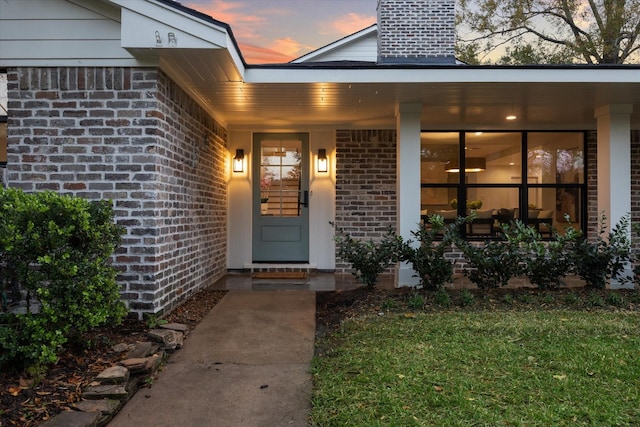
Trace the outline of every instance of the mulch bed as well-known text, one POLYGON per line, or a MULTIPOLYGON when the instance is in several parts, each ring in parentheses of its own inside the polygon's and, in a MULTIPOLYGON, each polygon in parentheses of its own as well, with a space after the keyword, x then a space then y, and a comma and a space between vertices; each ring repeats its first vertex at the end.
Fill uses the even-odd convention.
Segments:
MULTIPOLYGON (((126 319, 120 326, 99 328, 84 336, 85 348, 69 347, 60 357, 58 362, 48 370, 42 379, 35 381, 25 373, 17 372, 0 372, 0 427, 13 426, 29 427, 38 425, 62 411, 71 410, 72 404, 80 400, 81 391, 88 386, 101 371, 117 362, 121 355, 112 351, 111 346, 120 343, 133 343, 137 341, 146 341, 147 325, 144 321, 126 319)), ((166 321, 186 324, 189 330, 193 329, 200 321, 224 296, 224 291, 204 290, 193 296, 166 317, 166 321)))

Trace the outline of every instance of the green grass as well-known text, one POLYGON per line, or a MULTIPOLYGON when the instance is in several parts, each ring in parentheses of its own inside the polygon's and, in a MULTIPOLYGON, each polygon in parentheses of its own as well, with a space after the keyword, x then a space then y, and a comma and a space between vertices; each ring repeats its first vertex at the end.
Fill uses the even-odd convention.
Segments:
POLYGON ((589 425, 608 426, 640 425, 640 313, 557 311, 530 311, 486 312, 454 312, 397 314, 383 317, 368 317, 344 321, 341 332, 325 339, 324 345, 331 350, 313 360, 314 383, 312 425, 325 427, 332 426, 561 426, 589 425))

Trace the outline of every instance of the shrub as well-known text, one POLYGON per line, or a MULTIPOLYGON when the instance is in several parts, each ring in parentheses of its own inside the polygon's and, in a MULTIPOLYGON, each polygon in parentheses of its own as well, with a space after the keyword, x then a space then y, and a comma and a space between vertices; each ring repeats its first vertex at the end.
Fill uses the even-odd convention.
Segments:
POLYGON ((434 302, 439 305, 445 308, 446 308, 450 307, 452 302, 449 293, 445 290, 447 289, 438 289, 434 294, 434 302))
MULTIPOLYGON (((509 232, 502 233, 503 238, 498 240, 489 240, 477 245, 460 238, 456 238, 456 245, 463 253, 470 267, 464 270, 464 274, 474 283, 480 288, 485 289, 490 288, 494 288, 507 285, 509 280, 524 273, 522 252, 518 240, 514 238, 514 234, 509 232)), ((508 230, 508 226, 504 226, 504 230, 508 230)))
POLYGON ((578 237, 573 228, 567 227, 562 235, 554 230, 553 234, 554 240, 546 242, 542 240, 541 236, 536 229, 525 225, 517 220, 512 226, 503 228, 509 236, 511 241, 519 245, 522 252, 523 272, 529 279, 531 283, 536 285, 542 290, 556 288, 564 284, 562 278, 572 271, 574 258, 572 254, 575 249, 578 237))
POLYGON ((471 306, 473 303, 475 298, 473 294, 467 289, 463 289, 461 293, 460 294, 460 305, 463 306, 471 306))
POLYGON ((625 215, 612 229, 608 234, 606 230, 606 217, 603 212, 599 220, 598 235, 594 242, 584 238, 578 239, 575 249, 575 256, 574 260, 576 272, 586 283, 586 287, 604 289, 609 279, 627 280, 628 278, 622 277, 621 274, 631 260, 630 247, 630 241, 628 235, 630 221, 629 215, 625 215))
POLYGON ((419 294, 413 294, 407 299, 407 304, 409 308, 418 310, 423 308, 425 304, 425 297, 419 294))
POLYGON ((619 293, 612 291, 607 294, 605 299, 606 303, 612 306, 619 307, 623 306, 625 302, 623 296, 619 293))
POLYGON ((413 248, 411 240, 405 243, 402 250, 402 260, 411 263, 423 288, 431 290, 439 290, 444 289, 445 284, 453 281, 453 263, 445 258, 445 252, 451 248, 452 243, 459 235, 459 228, 466 220, 462 218, 458 218, 455 223, 445 225, 443 217, 436 215, 431 215, 427 224, 421 224, 418 230, 411 233, 417 241, 417 246, 413 248))
POLYGON ((11 363, 15 366, 40 366, 54 361, 62 346, 70 340, 78 340, 83 333, 98 325, 120 321, 127 312, 121 301, 114 268, 109 263, 109 258, 121 240, 122 228, 113 223, 113 211, 109 202, 91 202, 77 197, 61 196, 51 192, 27 194, 13 188, 0 191, 0 264, 4 278, 3 293, 9 288, 19 287, 27 304, 27 312, 23 314, 6 314, 0 329, 0 366, 11 363))
POLYGON ((401 254, 403 245, 402 238, 398 236, 391 228, 383 235, 380 241, 376 242, 372 240, 365 242, 358 239, 354 239, 351 235, 340 228, 336 228, 336 234, 334 238, 337 245, 337 253, 340 258, 347 262, 349 262, 354 270, 353 275, 368 287, 373 288, 377 282, 377 277, 383 272, 393 263, 398 262, 401 254))

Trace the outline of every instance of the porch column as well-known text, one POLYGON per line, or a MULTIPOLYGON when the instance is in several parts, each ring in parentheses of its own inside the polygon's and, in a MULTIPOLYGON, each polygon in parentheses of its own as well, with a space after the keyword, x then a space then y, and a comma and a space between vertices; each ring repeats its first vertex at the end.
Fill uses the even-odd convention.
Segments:
MULTIPOLYGON (((595 117, 597 121, 597 196, 598 216, 604 211, 608 221, 607 225, 609 229, 620 220, 623 216, 631 212, 631 163, 630 118, 633 108, 631 104, 611 104, 600 107, 595 110, 595 117)), ((621 287, 620 283, 612 281, 611 288, 621 287)), ((630 238, 631 232, 629 227, 628 233, 630 238)), ((628 267, 630 273, 631 266, 628 267)))
MULTIPOLYGON (((402 103, 397 105, 396 116, 397 142, 397 203, 398 233, 406 240, 411 238, 411 232, 416 230, 420 221, 421 194, 420 189, 420 140, 422 103, 402 103)), ((418 278, 412 277, 415 273, 410 264, 401 263, 397 271, 396 286, 412 286, 418 284, 418 278)))

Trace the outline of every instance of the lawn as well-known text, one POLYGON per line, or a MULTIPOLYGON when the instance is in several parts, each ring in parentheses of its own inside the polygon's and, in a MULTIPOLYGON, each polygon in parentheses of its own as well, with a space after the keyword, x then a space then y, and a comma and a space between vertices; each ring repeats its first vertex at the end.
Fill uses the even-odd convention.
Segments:
POLYGON ((313 364, 312 425, 319 426, 558 426, 567 425, 640 426, 640 312, 609 311, 513 310, 509 311, 450 311, 369 315, 346 320, 336 333, 321 338, 322 355, 315 358, 313 364))

